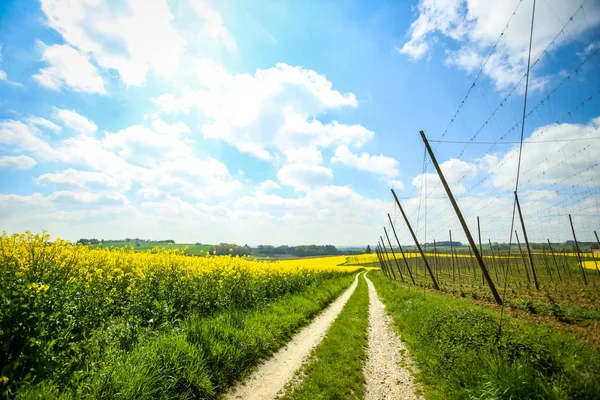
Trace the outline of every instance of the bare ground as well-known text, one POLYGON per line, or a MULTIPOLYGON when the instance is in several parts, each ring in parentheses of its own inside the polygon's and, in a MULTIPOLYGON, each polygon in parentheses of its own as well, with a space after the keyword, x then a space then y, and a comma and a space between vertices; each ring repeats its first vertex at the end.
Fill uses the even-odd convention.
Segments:
POLYGON ((399 339, 391 325, 391 318, 386 314, 384 305, 379 298, 372 282, 365 276, 368 285, 370 302, 369 307, 368 356, 364 371, 366 383, 365 400, 400 399, 422 399, 417 393, 418 389, 414 383, 412 374, 410 370, 413 364, 407 349, 403 342, 399 339))
POLYGON ((230 390, 224 397, 228 399, 260 400, 275 399, 279 393, 294 376, 296 371, 300 368, 311 353, 314 347, 320 343, 330 326, 337 317, 357 286, 358 274, 352 285, 319 315, 315 318, 313 322, 293 337, 289 343, 256 369, 250 376, 230 390))

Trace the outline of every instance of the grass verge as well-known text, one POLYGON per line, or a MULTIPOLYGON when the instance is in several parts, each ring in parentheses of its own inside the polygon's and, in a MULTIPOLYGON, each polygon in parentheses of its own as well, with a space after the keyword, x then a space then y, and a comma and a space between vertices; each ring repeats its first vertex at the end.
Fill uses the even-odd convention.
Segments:
POLYGON ((300 376, 301 381, 297 386, 291 385, 281 399, 362 399, 364 395, 364 387, 365 379, 362 372, 367 350, 367 336, 369 297, 367 285, 364 277, 359 277, 357 288, 338 317, 331 326, 322 342, 314 349, 308 362, 301 371, 300 376))
POLYGON ((298 330, 309 323, 318 313, 342 293, 351 283, 354 278, 353 274, 311 284, 306 290, 298 293, 285 295, 257 309, 240 311, 229 310, 210 317, 193 316, 187 319, 177 328, 163 332, 149 331, 132 349, 124 349, 104 335, 111 335, 110 329, 98 333, 98 347, 107 346, 90 357, 88 370, 75 374, 69 387, 60 387, 50 379, 33 386, 23 387, 15 394, 17 399, 43 398, 48 399, 211 399, 216 398, 234 383, 242 378, 255 366, 287 343, 298 330))
POLYGON ((387 279, 375 273, 370 276, 387 308, 394 316, 395 323, 402 334, 420 371, 419 378, 424 382, 428 399, 506 399, 510 398, 529 399, 535 398, 554 399, 600 399, 600 353, 571 335, 550 327, 542 326, 505 316, 501 335, 499 332, 499 313, 479 307, 463 300, 420 290, 387 279))

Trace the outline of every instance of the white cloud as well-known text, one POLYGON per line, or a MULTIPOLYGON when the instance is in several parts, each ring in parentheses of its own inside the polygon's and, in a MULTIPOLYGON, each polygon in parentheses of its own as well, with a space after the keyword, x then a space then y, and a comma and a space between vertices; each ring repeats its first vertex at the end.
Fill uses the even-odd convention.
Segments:
POLYGON ((404 183, 400 180, 390 180, 388 183, 392 189, 401 190, 405 188, 405 187, 404 183))
POLYGON ((45 128, 55 132, 55 133, 59 133, 60 132, 62 128, 59 126, 48 120, 44 118, 38 117, 32 117, 27 117, 26 121, 28 124, 37 126, 45 128))
POLYGON ((103 202, 113 204, 126 204, 128 201, 124 195, 116 193, 109 194, 90 192, 57 191, 48 196, 49 200, 53 201, 53 202, 70 204, 74 203, 93 204, 103 202))
POLYGON ((0 80, 5 81, 7 80, 7 74, 2 70, 0 70, 0 80))
POLYGON ((68 45, 55 45, 47 46, 39 41, 42 50, 42 61, 46 62, 49 66, 40 70, 40 71, 32 77, 41 85, 52 90, 60 90, 63 86, 67 86, 77 91, 92 93, 106 94, 103 80, 94 66, 90 63, 89 59, 74 48, 68 45))
POLYGON ((258 185, 259 190, 263 191, 274 190, 275 190, 280 188, 280 185, 273 181, 269 179, 262 182, 258 185))
MULTIPOLYGON (((447 52, 446 65, 455 65, 469 73, 479 69, 505 26, 520 0, 492 2, 479 0, 419 0, 418 16, 409 28, 410 38, 398 51, 407 55, 413 62, 423 57, 437 40, 437 34, 450 38, 460 44, 459 50, 447 52)), ((484 70, 484 74, 491 78, 499 91, 515 85, 525 73, 531 21, 531 1, 522 1, 519 6, 507 29, 484 70)), ((534 36, 532 46, 532 61, 536 60, 559 32, 567 19, 577 11, 580 3, 557 0, 536 3, 534 36)), ((578 12, 566 29, 567 34, 559 35, 551 51, 555 50, 568 41, 600 23, 600 8, 596 2, 586 2, 583 12, 578 12)), ((543 86, 547 78, 534 76, 532 86, 538 88, 543 86)))
POLYGON ((298 164, 289 164, 284 166, 277 172, 277 177, 282 184, 291 186, 298 191, 305 191, 311 188, 321 186, 328 185, 333 179, 333 174, 329 168, 321 166, 298 164))
POLYGON ((162 111, 169 114, 188 113, 195 108, 209 120, 202 126, 203 137, 226 141, 242 152, 251 154, 261 159, 270 160, 274 149, 284 151, 292 148, 318 146, 327 147, 339 144, 361 146, 375 134, 360 125, 347 126, 336 121, 324 124, 314 118, 328 110, 343 107, 356 107, 358 103, 353 93, 344 94, 332 89, 332 84, 323 76, 314 71, 279 63, 275 67, 263 70, 257 70, 254 75, 242 74, 232 75, 219 68, 219 73, 214 73, 214 68, 203 68, 211 71, 210 76, 218 76, 218 84, 211 84, 200 78, 205 87, 200 89, 184 88, 179 96, 165 93, 154 100, 162 111))
POLYGON ((228 52, 232 55, 237 55, 238 51, 237 45, 233 37, 229 31, 225 26, 222 18, 219 12, 210 7, 211 6, 202 0, 190 0, 190 3, 194 11, 204 20, 204 24, 202 25, 202 29, 210 39, 221 42, 228 52))
POLYGON ((284 151, 285 156, 288 163, 293 164, 320 165, 323 163, 323 159, 322 154, 315 146, 304 148, 291 148, 284 151))
POLYGON ((59 120, 63 122, 64 125, 70 128, 79 133, 86 135, 90 135, 94 134, 97 130, 96 124, 85 117, 72 110, 54 108, 53 112, 52 117, 59 120))
MULTIPOLYGON (((520 185, 527 185, 573 185, 577 185, 589 187, 600 185, 600 168, 597 163, 600 158, 600 146, 596 138, 600 129, 600 117, 596 117, 586 124, 552 124, 537 128, 524 142, 520 173, 520 185), (530 143, 543 140, 555 142, 535 143, 530 143), (591 140, 577 140, 569 141, 569 139, 584 139, 589 138, 591 140), (541 147, 544 151, 538 151, 541 147)), ((502 188, 513 186, 517 171, 518 159, 518 148, 514 148, 505 154, 499 162, 503 166, 493 171, 492 182, 494 186, 502 188)))
POLYGON ((21 155, 22 156, 0 156, 0 168, 5 168, 21 170, 27 170, 33 168, 38 163, 30 157, 21 155))
POLYGON ((128 190, 131 185, 131 180, 121 174, 117 175, 112 174, 110 175, 100 172, 94 172, 77 170, 70 168, 61 172, 53 173, 47 173, 40 176, 36 179, 36 183, 42 185, 69 186, 93 190, 111 189, 116 190, 128 190))
MULTIPOLYGON (((465 182, 470 179, 475 177, 480 170, 486 165, 479 162, 471 163, 457 159, 452 158, 439 164, 447 182, 451 188, 454 195, 457 196, 466 192, 465 182)), ((438 174, 434 173, 419 174, 412 180, 412 184, 417 187, 423 186, 423 191, 428 194, 432 194, 436 196, 445 196, 446 192, 440 182, 438 174)))
POLYGON ((373 156, 367 153, 363 153, 359 155, 353 154, 345 144, 337 148, 334 156, 331 160, 332 163, 339 163, 349 167, 374 173, 390 178, 394 178, 399 174, 398 161, 393 158, 381 155, 373 156))
POLYGON ((48 26, 60 33, 65 41, 80 52, 90 56, 99 67, 117 70, 122 80, 128 86, 138 86, 145 83, 147 74, 150 69, 162 76, 172 77, 178 71, 180 58, 185 48, 185 43, 172 26, 173 16, 166 0, 145 1, 141 0, 131 0, 115 5, 110 2, 96 1, 81 2, 77 1, 42 0, 42 10, 47 18, 48 26))

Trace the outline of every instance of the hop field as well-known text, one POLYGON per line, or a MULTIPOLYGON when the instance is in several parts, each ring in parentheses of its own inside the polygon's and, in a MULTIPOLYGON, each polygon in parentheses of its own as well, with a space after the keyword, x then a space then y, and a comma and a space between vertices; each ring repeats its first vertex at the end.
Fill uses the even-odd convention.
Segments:
POLYGON ((89 357, 102 351, 102 345, 117 343, 119 348, 125 350, 133 347, 141 336, 174 329, 189 316, 207 318, 228 310, 242 311, 258 308, 284 295, 297 293, 318 282, 350 274, 356 269, 336 267, 346 259, 341 257, 279 262, 258 262, 243 257, 221 256, 192 257, 179 250, 155 250, 135 253, 132 249, 99 249, 58 239, 50 241, 50 235, 27 233, 8 236, 5 232, 0 238, 0 374, 0 393, 7 395, 19 385, 39 382, 51 375, 54 382, 67 382, 74 373, 89 367, 89 357))

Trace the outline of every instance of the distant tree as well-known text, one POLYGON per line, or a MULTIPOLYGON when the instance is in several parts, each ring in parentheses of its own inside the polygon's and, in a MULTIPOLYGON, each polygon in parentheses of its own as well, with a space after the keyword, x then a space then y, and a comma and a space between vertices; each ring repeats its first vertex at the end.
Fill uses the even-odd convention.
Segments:
POLYGON ((371 254, 372 250, 371 251, 370 245, 368 245, 365 251, 366 254, 371 254))

